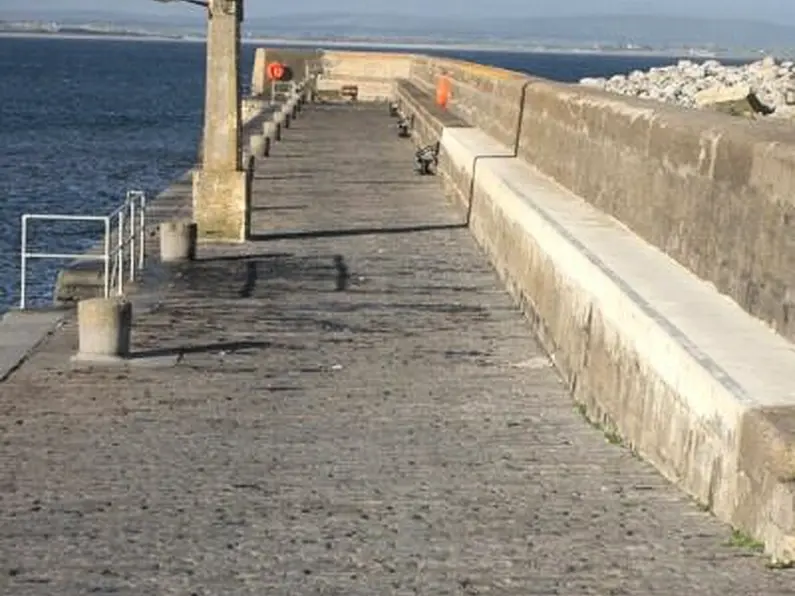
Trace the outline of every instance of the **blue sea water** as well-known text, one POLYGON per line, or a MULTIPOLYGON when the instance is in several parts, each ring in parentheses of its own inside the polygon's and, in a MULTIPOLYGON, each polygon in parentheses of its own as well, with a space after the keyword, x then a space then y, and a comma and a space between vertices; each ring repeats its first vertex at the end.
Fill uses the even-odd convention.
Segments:
MULTIPOLYGON (((20 217, 25 213, 105 214, 118 204, 129 188, 157 192, 194 163, 201 126, 204 82, 204 44, 171 42, 0 37, 0 312, 19 301, 20 217)), ((452 51, 429 52, 500 66, 562 81, 575 81, 585 76, 602 76, 671 63, 671 58, 452 51)), ((102 238, 98 225, 36 223, 31 230, 31 249, 80 253, 102 238)), ((29 265, 29 295, 35 304, 49 304, 56 271, 63 263, 39 260, 29 265)), ((253 46, 245 46, 241 67, 247 82, 253 62, 253 46)))

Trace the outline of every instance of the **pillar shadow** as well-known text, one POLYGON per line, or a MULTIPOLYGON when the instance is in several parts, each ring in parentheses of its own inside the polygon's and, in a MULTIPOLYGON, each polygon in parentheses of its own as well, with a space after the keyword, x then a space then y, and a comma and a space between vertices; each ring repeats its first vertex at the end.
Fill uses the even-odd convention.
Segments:
POLYGON ((460 223, 420 225, 416 226, 380 227, 318 230, 301 230, 254 234, 250 235, 249 240, 256 242, 292 239, 311 239, 335 237, 350 237, 372 235, 410 234, 428 232, 462 229, 468 228, 467 222, 460 223))
POLYGON ((131 354, 131 358, 140 359, 165 358, 165 357, 218 352, 234 353, 251 350, 259 350, 267 348, 296 349, 301 349, 296 346, 288 346, 272 342, 260 341, 239 341, 237 342, 223 342, 211 344, 205 344, 182 346, 167 348, 135 351, 131 354))

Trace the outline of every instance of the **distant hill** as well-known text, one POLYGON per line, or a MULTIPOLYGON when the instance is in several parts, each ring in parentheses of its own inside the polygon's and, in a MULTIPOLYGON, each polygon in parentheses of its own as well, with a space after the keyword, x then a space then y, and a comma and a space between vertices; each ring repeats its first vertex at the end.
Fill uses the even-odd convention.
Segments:
MULTIPOLYGON (((448 18, 381 14, 356 15, 330 11, 324 13, 275 15, 265 18, 247 18, 245 25, 246 32, 257 36, 328 38, 380 38, 385 41, 410 38, 441 42, 511 42, 515 43, 588 46, 599 45, 637 45, 658 48, 708 46, 747 50, 752 49, 782 50, 795 48, 795 26, 749 20, 709 19, 652 15, 587 15, 575 17, 511 18, 498 17, 483 19, 452 17, 448 18)), ((183 7, 165 17, 117 12, 38 10, 34 9, 0 10, 0 20, 40 19, 69 24, 100 22, 160 32, 193 30, 199 33, 203 28, 203 11, 183 7)))
POLYGON ((795 48, 795 27, 758 21, 655 16, 649 15, 601 15, 574 17, 540 18, 492 18, 488 19, 434 18, 379 15, 350 15, 334 13, 308 15, 286 15, 265 19, 249 19, 247 29, 253 33, 275 35, 302 31, 333 35, 435 36, 460 41, 495 39, 528 41, 540 43, 615 44, 629 43, 664 47, 688 45, 713 45, 737 48, 795 48))

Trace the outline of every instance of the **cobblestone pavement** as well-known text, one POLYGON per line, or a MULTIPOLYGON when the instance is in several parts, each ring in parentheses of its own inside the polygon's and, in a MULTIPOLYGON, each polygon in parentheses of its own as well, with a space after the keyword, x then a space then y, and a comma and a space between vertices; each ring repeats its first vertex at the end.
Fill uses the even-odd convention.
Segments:
POLYGON ((385 108, 318 106, 306 112, 256 171, 255 227, 262 237, 242 247, 204 248, 197 263, 171 270, 157 306, 138 313, 133 342, 140 356, 180 354, 177 365, 89 369, 68 363, 77 341, 73 323, 57 333, 0 388, 0 593, 18 595, 363 595, 698 594, 737 595, 794 593, 792 573, 767 569, 763 557, 731 544, 731 533, 636 458, 584 422, 492 270, 433 179, 413 175, 409 142, 398 139, 385 108))

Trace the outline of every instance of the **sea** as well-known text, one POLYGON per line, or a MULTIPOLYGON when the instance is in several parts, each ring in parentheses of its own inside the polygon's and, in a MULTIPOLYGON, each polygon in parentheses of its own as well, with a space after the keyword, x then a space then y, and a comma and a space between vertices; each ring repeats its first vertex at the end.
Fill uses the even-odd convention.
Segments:
MULTIPOLYGON (((188 42, 32 37, 0 37, 0 313, 19 304, 21 215, 28 213, 104 215, 119 204, 128 190, 139 189, 155 194, 195 163, 202 119, 205 44, 188 42)), ((421 50, 426 53, 475 61, 570 83, 587 76, 605 76, 670 64, 676 57, 441 50, 421 50)), ((82 253, 102 238, 101 224, 31 222, 28 251, 82 253)), ((28 264, 28 305, 50 306, 55 275, 64 261, 36 260, 28 264)), ((253 65, 254 46, 246 45, 241 66, 246 85, 253 65)))

